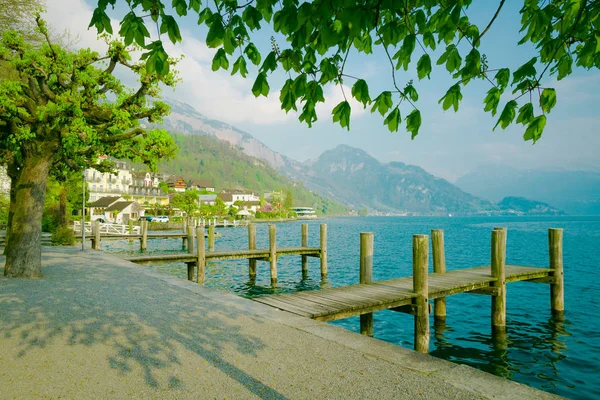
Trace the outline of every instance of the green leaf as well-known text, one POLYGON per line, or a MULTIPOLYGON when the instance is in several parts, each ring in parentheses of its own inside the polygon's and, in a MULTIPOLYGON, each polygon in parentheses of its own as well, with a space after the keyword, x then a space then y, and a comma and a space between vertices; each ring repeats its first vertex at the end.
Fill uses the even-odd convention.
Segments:
POLYGON ((432 69, 430 56, 427 54, 423 54, 419 60, 417 64, 417 69, 418 77, 419 79, 423 79, 426 75, 428 78, 432 69))
POLYGON ((384 120, 384 124, 387 125, 390 132, 397 132, 401 121, 401 117, 399 108, 395 107, 388 115, 384 120))
POLYGON ((529 140, 533 140, 533 143, 536 143, 541 137, 546 124, 546 115, 540 115, 532 120, 529 124, 524 134, 524 140, 528 141, 529 140))
POLYGON ((260 68, 261 73, 262 72, 275 71, 277 67, 277 56, 275 52, 271 51, 268 55, 260 68))
POLYGON ((177 23, 173 17, 169 15, 163 15, 162 20, 160 32, 163 33, 168 33, 169 38, 172 43, 176 43, 182 40, 179 28, 177 23))
POLYGON ((258 50, 254 44, 250 42, 244 51, 244 52, 248 57, 253 64, 255 65, 259 65, 261 61, 261 56, 258 50))
POLYGON ((373 108, 372 106, 371 112, 379 111, 379 112, 383 117, 393 105, 392 96, 391 91, 385 91, 375 98, 373 108))
POLYGON ((245 78, 246 77, 248 73, 246 61, 244 57, 240 56, 234 63, 231 75, 235 75, 239 70, 240 75, 245 78))
POLYGON ((196 13, 199 13, 200 12, 201 2, 200 0, 190 0, 189 5, 189 9, 193 9, 196 13))
POLYGON ((433 50, 437 49, 436 48, 436 42, 434 37, 431 31, 426 31, 423 35, 423 42, 424 46, 431 48, 433 50))
POLYGON ((533 108, 533 104, 531 103, 527 103, 519 109, 519 113, 517 118, 516 123, 520 123, 524 125, 528 124, 532 121, 534 117, 533 108))
POLYGON ((349 131, 351 109, 350 104, 346 101, 342 101, 334 108, 332 112, 333 118, 333 122, 339 122, 342 128, 347 128, 349 131))
POLYGON ((267 80, 266 75, 264 72, 260 72, 262 73, 259 73, 256 79, 252 88, 252 93, 256 96, 254 97, 258 97, 261 95, 267 97, 270 89, 267 80))
POLYGON ((531 60, 524 64, 516 70, 513 74, 513 84, 521 81, 527 77, 535 77, 536 73, 535 64, 537 60, 537 57, 533 57, 531 60))
POLYGON ((413 139, 418 135, 420 126, 421 126, 421 115, 419 109, 415 109, 407 116, 406 121, 406 127, 407 131, 411 133, 411 139, 413 139))
POLYGON ((451 107, 453 107, 455 112, 458 111, 459 103, 462 99, 462 96, 460 88, 460 83, 457 83, 448 89, 444 97, 442 97, 437 103, 443 103, 442 107, 444 111, 448 110, 451 107))
POLYGON ((493 117, 496 114, 498 105, 499 105, 501 93, 499 88, 493 87, 487 93, 487 95, 484 100, 485 108, 484 106, 484 111, 487 112, 491 111, 493 117))
POLYGON ((498 71, 495 76, 495 79, 499 87, 502 89, 506 88, 509 82, 510 78, 510 70, 507 68, 503 68, 499 70, 498 71))
POLYGON ((286 111, 286 113, 292 109, 297 110, 296 105, 296 97, 293 88, 294 81, 291 79, 287 79, 283 87, 280 92, 280 97, 279 97, 281 104, 281 108, 286 111))
POLYGON ((104 10, 99 7, 94 10, 92 18, 88 27, 89 29, 93 26, 97 27, 98 35, 104 31, 112 35, 113 32, 110 19, 104 10))
POLYGON ((164 49, 162 43, 162 41, 158 40, 153 42, 146 47, 150 51, 142 55, 142 59, 146 59, 146 69, 148 73, 156 73, 160 76, 166 76, 169 72, 170 67, 168 60, 168 55, 164 49))
POLYGON ((214 16, 218 17, 214 19, 211 24, 207 35, 206 42, 207 46, 211 48, 215 48, 220 46, 223 42, 223 39, 225 35, 225 30, 221 18, 218 14, 214 14, 214 16))
POLYGON ((229 61, 228 61, 226 53, 223 48, 219 48, 213 59, 212 64, 212 71, 216 71, 222 68, 226 70, 229 68, 229 61))
POLYGON ((251 5, 248 5, 245 9, 242 15, 243 20, 246 24, 251 30, 256 30, 260 29, 260 22, 263 18, 261 12, 251 5))
POLYGON ((414 102, 418 101, 419 98, 418 93, 412 84, 407 84, 404 89, 404 95, 414 102))
POLYGON ((355 99, 363 104, 365 109, 367 105, 371 100, 369 94, 368 86, 365 80, 360 79, 355 82, 352 88, 352 95, 355 99))
POLYGON ((540 98, 540 106, 543 112, 548 114, 551 110, 556 104, 556 93, 555 89, 551 88, 547 88, 542 91, 540 98))
POLYGON ((202 10, 199 14, 199 18, 197 22, 198 25, 200 25, 209 19, 213 14, 212 10, 210 8, 206 7, 206 8, 202 10))
POLYGON ((445 62, 447 71, 451 73, 459 69, 462 61, 461 57, 458 50, 455 45, 448 45, 445 52, 440 57, 437 62, 438 65, 444 64, 445 62))
MULTIPOLYGON (((176 11, 179 16, 183 16, 187 15, 187 11, 188 7, 185 0, 172 0, 172 6, 176 11)), ((190 2, 190 8, 192 4, 190 2)), ((199 8, 199 4, 198 2, 198 6, 199 8)))
POLYGON ((516 115, 516 108, 518 104, 515 100, 510 100, 505 106, 496 124, 493 129, 500 125, 502 129, 506 129, 510 125, 514 119, 516 115))

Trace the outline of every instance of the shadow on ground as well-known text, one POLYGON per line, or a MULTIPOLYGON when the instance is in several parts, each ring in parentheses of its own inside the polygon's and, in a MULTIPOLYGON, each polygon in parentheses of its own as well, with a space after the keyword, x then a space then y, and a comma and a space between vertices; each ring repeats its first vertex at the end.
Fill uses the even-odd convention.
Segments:
MULTIPOLYGON (((253 356, 265 346, 259 337, 243 330, 246 322, 260 323, 260 320, 250 317, 237 309, 227 308, 207 298, 179 288, 143 273, 123 263, 114 265, 105 254, 90 252, 82 253, 73 248, 57 250, 45 247, 43 255, 43 279, 27 280, 0 278, 0 343, 11 343, 15 360, 8 360, 17 364, 35 350, 61 347, 66 357, 77 346, 90 347, 93 353, 105 351, 104 366, 125 375, 130 374, 133 384, 143 384, 156 389, 166 386, 176 390, 185 386, 187 381, 169 370, 178 371, 185 364, 189 366, 189 352, 199 368, 216 369, 255 395, 265 398, 285 398, 281 394, 226 360, 239 355, 253 356)), ((4 256, 0 260, 0 275, 3 275, 4 256)))

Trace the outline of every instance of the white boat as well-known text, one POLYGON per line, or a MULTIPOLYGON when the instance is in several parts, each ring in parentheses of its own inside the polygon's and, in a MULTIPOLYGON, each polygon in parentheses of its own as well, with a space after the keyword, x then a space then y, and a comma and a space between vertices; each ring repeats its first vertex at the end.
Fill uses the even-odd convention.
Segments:
POLYGON ((314 209, 311 207, 293 207, 292 206, 291 211, 293 211, 297 214, 297 218, 300 219, 317 219, 317 216, 314 209))

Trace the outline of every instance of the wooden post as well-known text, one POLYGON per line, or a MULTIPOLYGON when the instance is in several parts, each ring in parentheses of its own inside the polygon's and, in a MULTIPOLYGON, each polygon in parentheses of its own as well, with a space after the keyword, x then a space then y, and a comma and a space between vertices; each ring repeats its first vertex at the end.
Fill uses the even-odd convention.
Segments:
MULTIPOLYGON (((248 225, 248 247, 250 251, 256 249, 256 225, 252 223, 248 225)), ((251 280, 255 279, 256 275, 256 259, 249 259, 249 276, 251 280)))
MULTIPOLYGON (((372 270, 374 249, 373 251, 374 243, 374 234, 371 232, 360 232, 360 284, 372 284, 372 270)), ((360 314, 360 333, 364 335, 373 336, 373 313, 360 314)))
POLYGON ((413 299, 413 304, 417 305, 416 314, 414 317, 414 347, 416 351, 423 353, 428 353, 430 336, 428 297, 428 235, 413 235, 413 290, 416 294, 416 298, 413 299))
POLYGON ((271 282, 274 286, 277 282, 277 264, 276 241, 276 225, 270 223, 269 228, 269 244, 270 254, 269 258, 270 262, 270 268, 271 282))
POLYGON ((550 268, 554 270, 553 275, 555 282, 550 285, 551 303, 551 310, 553 315, 561 316, 564 312, 564 282, 563 259, 563 229, 555 228, 550 228, 548 232, 549 256, 550 268))
MULTIPOLYGON (((308 247, 308 224, 302 224, 301 227, 301 246, 304 247, 308 247)), ((301 256, 302 274, 303 278, 306 278, 308 275, 308 256, 304 255, 301 256)))
POLYGON ((145 251, 147 247, 147 238, 148 226, 148 222, 149 221, 145 220, 143 221, 142 222, 142 239, 141 237, 140 242, 141 250, 144 251, 145 251))
POLYGON ((98 220, 96 220, 94 226, 95 227, 94 232, 94 250, 100 250, 101 233, 100 230, 100 221, 98 220))
POLYGON ((194 277, 195 262, 186 262, 187 268, 187 278, 189 281, 193 281, 194 277))
POLYGON ((507 231, 503 228, 496 228, 492 231, 491 254, 491 274, 496 280, 490 284, 498 289, 498 295, 492 295, 492 330, 500 333, 505 330, 506 322, 506 287, 505 276, 506 254, 506 247, 507 231))
POLYGON ((327 259, 327 224, 320 224, 320 245, 321 253, 320 257, 321 269, 321 278, 324 279, 327 277, 328 270, 327 259))
POLYGON ((188 253, 194 254, 194 228, 190 225, 188 226, 187 227, 187 235, 188 253))
POLYGON ((133 221, 134 220, 130 219, 128 221, 128 232, 130 236, 133 232, 133 221))
POLYGON ((208 251, 214 251, 215 230, 215 227, 213 226, 209 226, 208 229, 208 251))
MULTIPOLYGON (((193 251, 193 244, 191 247, 189 242, 188 237, 182 237, 182 248, 186 248, 185 247, 187 243, 187 246, 192 248, 192 253, 193 251)), ((186 218, 182 218, 182 230, 183 234, 186 234, 188 231, 187 227, 187 223, 186 218)))
MULTIPOLYGON (((441 229, 435 229, 431 231, 431 233, 433 260, 433 273, 446 273, 446 267, 444 243, 444 231, 441 229)), ((434 300, 434 325, 441 325, 445 324, 446 318, 446 298, 442 297, 434 300)))
POLYGON ((198 270, 197 277, 197 284, 204 284, 205 280, 206 257, 205 256, 205 238, 204 225, 201 225, 196 228, 197 253, 197 266, 198 270))

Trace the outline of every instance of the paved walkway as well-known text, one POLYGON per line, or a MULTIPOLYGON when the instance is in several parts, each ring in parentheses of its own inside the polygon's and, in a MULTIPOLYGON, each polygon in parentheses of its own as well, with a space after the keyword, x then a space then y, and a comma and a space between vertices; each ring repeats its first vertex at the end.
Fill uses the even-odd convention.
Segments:
MULTIPOLYGON (((184 280, 165 276, 107 254, 90 251, 83 253, 76 248, 43 248, 43 278, 38 280, 0 279, 0 399, 56 398, 93 399, 141 398, 239 399, 252 398, 283 399, 347 398, 406 399, 479 398, 534 399, 553 398, 548 394, 465 366, 457 365, 323 323, 299 317, 226 293, 219 292, 184 280)), ((4 261, 0 260, 0 276, 4 261)))

